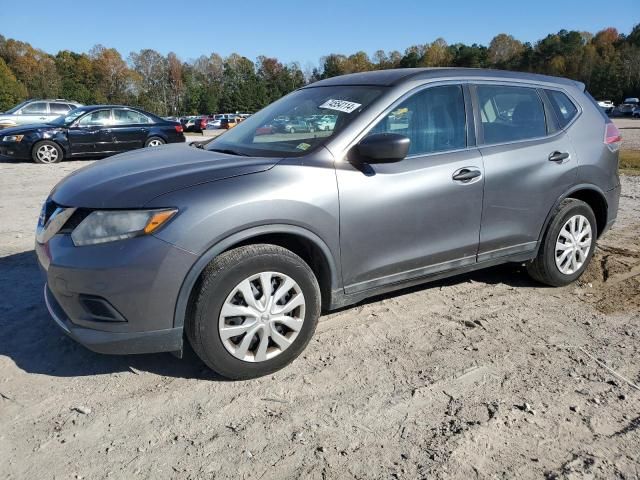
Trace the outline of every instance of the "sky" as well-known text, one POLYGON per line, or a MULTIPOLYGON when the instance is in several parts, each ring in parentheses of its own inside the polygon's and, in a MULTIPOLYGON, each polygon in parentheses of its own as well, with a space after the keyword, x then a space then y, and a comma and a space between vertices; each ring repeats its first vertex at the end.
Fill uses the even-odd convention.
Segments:
POLYGON ((87 53, 96 43, 115 48, 126 58, 130 52, 149 47, 167 55, 171 50, 185 61, 215 52, 225 57, 234 51, 253 60, 260 55, 273 56, 284 62, 298 61, 302 67, 318 65, 321 56, 331 53, 351 54, 361 50, 371 54, 379 49, 403 51, 411 45, 428 43, 442 36, 448 43, 487 44, 497 33, 508 33, 523 41, 533 42, 562 29, 596 32, 611 25, 626 34, 640 21, 640 0, 617 0, 613 9, 604 0, 469 1, 349 0, 231 0, 172 1, 162 0, 104 0, 100 1, 32 0, 7 8, 10 0, 3 0, 8 3, 0 11, 0 34, 29 43, 54 55, 61 49, 87 53))

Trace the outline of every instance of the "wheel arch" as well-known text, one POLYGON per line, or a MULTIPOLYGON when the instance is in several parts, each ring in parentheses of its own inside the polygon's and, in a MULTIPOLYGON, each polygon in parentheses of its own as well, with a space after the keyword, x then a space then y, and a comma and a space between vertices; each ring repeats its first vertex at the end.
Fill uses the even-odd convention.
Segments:
POLYGON ((282 225, 259 226, 238 232, 218 242, 201 255, 192 267, 182 283, 178 296, 174 316, 174 327, 183 327, 189 312, 192 296, 197 290, 201 275, 205 268, 215 257, 228 250, 249 244, 264 243, 278 245, 293 251, 309 264, 317 278, 321 289, 321 299, 323 311, 330 308, 340 287, 339 278, 338 264, 326 243, 314 233, 304 228, 292 225, 282 225))
POLYGON ((553 217, 553 214, 561 202, 569 197, 583 201, 589 205, 593 211, 596 218, 597 236, 598 238, 606 227, 608 219, 608 204, 604 193, 598 186, 591 184, 580 184, 574 186, 557 199, 549 212, 539 235, 536 251, 537 251, 542 241, 542 239, 553 217))

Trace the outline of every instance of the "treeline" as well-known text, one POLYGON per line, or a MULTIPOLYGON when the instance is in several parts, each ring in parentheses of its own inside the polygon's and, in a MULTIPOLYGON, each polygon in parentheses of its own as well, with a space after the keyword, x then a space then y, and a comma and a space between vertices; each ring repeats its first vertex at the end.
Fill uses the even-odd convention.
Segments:
POLYGON ((493 38, 488 46, 459 44, 449 45, 441 38, 429 44, 409 46, 404 52, 379 50, 371 57, 362 51, 351 55, 331 54, 320 59, 320 67, 303 72, 298 63, 284 64, 275 58, 260 56, 254 61, 234 53, 225 58, 215 53, 186 63, 173 53, 163 56, 151 48, 132 53, 125 59, 117 50, 98 45, 88 53, 78 53, 66 50, 51 55, 24 42, 0 36, 0 112, 27 98, 65 98, 87 104, 113 103, 135 105, 164 116, 169 115, 258 110, 281 96, 310 82, 338 75, 369 70, 409 67, 436 67, 451 66, 508 69, 568 77, 582 81, 595 97, 620 101, 626 96, 640 96, 640 23, 627 36, 610 27, 597 33, 560 30, 533 44, 521 42, 510 35, 500 34, 493 38))

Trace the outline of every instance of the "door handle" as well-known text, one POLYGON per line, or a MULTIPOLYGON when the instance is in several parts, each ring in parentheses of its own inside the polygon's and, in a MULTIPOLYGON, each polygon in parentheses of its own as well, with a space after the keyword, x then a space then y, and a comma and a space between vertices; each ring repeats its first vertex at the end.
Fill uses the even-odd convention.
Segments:
POLYGON ((550 161, 557 162, 561 162, 569 158, 570 156, 571 155, 567 152, 563 152, 555 151, 549 155, 548 160, 550 161))
POLYGON ((463 168, 453 173, 452 180, 463 182, 468 182, 473 179, 481 176, 481 172, 479 170, 468 168, 463 168))

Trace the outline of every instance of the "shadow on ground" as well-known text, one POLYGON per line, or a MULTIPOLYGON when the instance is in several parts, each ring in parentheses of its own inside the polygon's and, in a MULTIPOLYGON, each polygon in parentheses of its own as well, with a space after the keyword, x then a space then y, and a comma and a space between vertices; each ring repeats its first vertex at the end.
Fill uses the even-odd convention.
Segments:
MULTIPOLYGON (((104 355, 91 352, 68 337, 57 327, 48 314, 42 297, 44 278, 38 267, 34 251, 29 251, 0 258, 0 292, 4 292, 0 299, 0 356, 6 356, 25 372, 57 377, 68 377, 142 371, 170 377, 220 380, 196 356, 186 343, 184 357, 179 359, 169 354, 158 354, 115 356, 104 355)), ((531 281, 521 267, 513 265, 505 265, 395 292, 367 300, 362 303, 368 303, 425 289, 473 281, 491 284, 501 283, 517 287, 532 287, 537 285, 531 281)))

